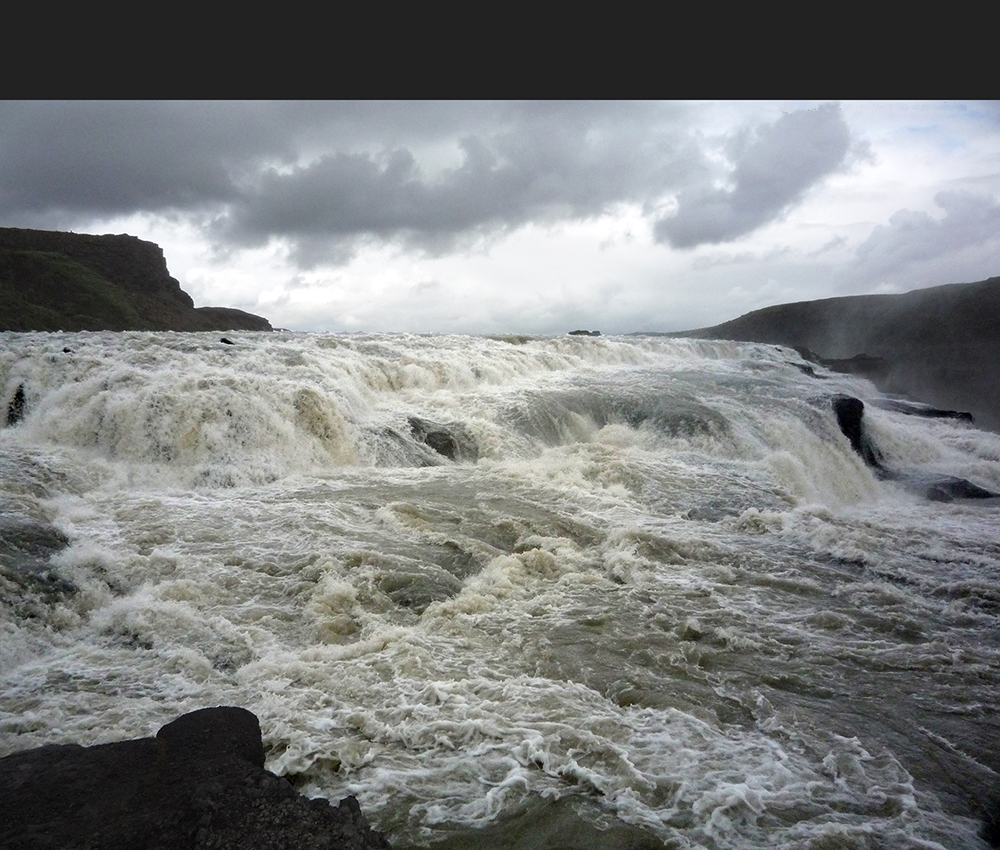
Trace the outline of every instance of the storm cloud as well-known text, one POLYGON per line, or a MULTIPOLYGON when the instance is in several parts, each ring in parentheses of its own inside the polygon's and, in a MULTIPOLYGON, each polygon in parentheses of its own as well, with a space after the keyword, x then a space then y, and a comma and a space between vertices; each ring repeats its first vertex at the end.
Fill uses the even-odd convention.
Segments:
POLYGON ((1000 115, 995 105, 970 102, 292 102, 0 102, 0 226, 135 234, 163 246, 172 273, 200 304, 235 306, 268 316, 275 325, 312 330, 556 331, 569 325, 616 330, 680 330, 714 324, 774 302, 980 279, 1000 272, 1000 115))
POLYGON ((43 220, 46 214, 70 219, 133 213, 204 213, 219 241, 248 246, 283 238, 304 265, 351 256, 352 246, 383 242, 438 254, 484 239, 495 238, 531 222, 577 221, 602 215, 618 204, 636 204, 653 215, 676 198, 678 214, 655 222, 657 236, 678 248, 735 239, 783 213, 815 182, 844 162, 851 135, 836 105, 790 113, 773 123, 741 129, 724 142, 733 163, 732 189, 713 190, 690 181, 711 179, 716 170, 690 130, 689 107, 646 103, 410 104, 43 103, 6 105, 0 118, 0 215, 43 220))

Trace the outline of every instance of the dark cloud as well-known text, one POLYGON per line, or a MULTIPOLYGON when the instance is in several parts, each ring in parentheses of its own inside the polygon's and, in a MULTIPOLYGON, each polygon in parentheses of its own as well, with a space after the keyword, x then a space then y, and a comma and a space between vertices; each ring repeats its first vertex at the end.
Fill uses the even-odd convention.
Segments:
POLYGON ((678 206, 675 215, 656 222, 654 229, 657 239, 678 248, 691 248, 700 244, 728 242, 749 233, 779 216, 802 198, 809 188, 844 164, 850 147, 850 133, 838 105, 828 104, 815 109, 785 114, 774 123, 738 133, 725 147, 733 168, 725 187, 719 188, 712 184, 720 177, 706 172, 706 182, 685 188, 678 196, 678 206))
POLYGON ((651 131, 641 125, 650 110, 641 104, 628 111, 618 104, 529 104, 500 106, 488 121, 457 123, 450 128, 455 164, 434 171, 421 165, 410 147, 327 154, 293 169, 268 169, 217 223, 227 238, 255 245, 277 236, 293 243, 293 255, 302 263, 340 258, 354 247, 371 242, 394 242, 438 254, 480 239, 494 237, 530 222, 548 222, 597 216, 623 201, 644 202, 649 195, 666 190, 676 179, 675 153, 687 144, 675 127, 651 131))
POLYGON ((5 219, 52 214, 82 218, 172 210, 191 210, 236 200, 239 174, 263 158, 278 159, 291 154, 276 122, 264 122, 250 105, 223 103, 119 103, 43 102, 0 104, 0 213, 5 219))
POLYGON ((439 254, 500 236, 526 224, 579 220, 598 216, 621 204, 636 204, 653 220, 673 197, 678 201, 676 216, 655 223, 657 238, 679 248, 734 239, 781 215, 820 179, 844 163, 850 135, 837 105, 787 114, 774 123, 742 131, 727 140, 731 188, 713 189, 717 171, 692 126, 693 105, 625 102, 515 103, 43 103, 0 104, 0 219, 9 224, 100 220, 136 213, 200 216, 221 248, 283 242, 299 266, 345 261, 364 245, 387 244, 439 254))

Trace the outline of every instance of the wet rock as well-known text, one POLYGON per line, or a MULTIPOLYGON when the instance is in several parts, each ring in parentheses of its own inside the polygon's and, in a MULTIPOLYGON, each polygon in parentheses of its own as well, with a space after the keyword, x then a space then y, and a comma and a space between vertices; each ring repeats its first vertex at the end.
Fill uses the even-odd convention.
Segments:
POLYGON ((882 456, 865 430, 863 422, 864 404, 860 399, 844 395, 836 395, 831 401, 840 429, 849 440, 852 447, 875 472, 880 478, 893 480, 933 501, 951 502, 955 499, 974 499, 997 498, 1000 494, 981 487, 963 478, 929 473, 898 471, 889 469, 884 465, 882 456))
POLYGON ((376 585, 396 604, 422 614, 431 603, 450 598, 461 592, 463 585, 458 578, 439 568, 415 566, 408 570, 399 569, 379 576, 376 580, 376 585))
POLYGON ((454 461, 478 461, 478 448, 474 440, 465 427, 458 423, 440 424, 411 415, 407 420, 413 436, 442 456, 454 461))
POLYGON ((370 828, 355 798, 349 796, 336 805, 300 796, 287 781, 265 770, 259 723, 252 713, 239 707, 216 707, 189 713, 162 727, 155 737, 94 746, 51 745, 0 758, 0 845, 8 850, 119 850, 198 850, 204 848, 259 850, 266 848, 332 848, 336 850, 386 850, 390 846, 383 836, 370 828))
POLYGON ((13 581, 19 586, 41 593, 44 599, 75 592, 76 587, 56 572, 49 563, 51 556, 68 545, 68 538, 54 526, 26 514, 8 499, 0 496, 0 576, 13 581))
POLYGON ((901 413, 928 418, 948 418, 971 423, 975 420, 971 412, 941 409, 926 404, 898 399, 883 398, 870 402, 876 407, 901 413))
POLYGON ((24 384, 20 383, 17 388, 14 395, 8 405, 6 423, 8 427, 18 424, 23 418, 25 414, 25 397, 24 384))
POLYGON ((877 469, 882 469, 881 456, 863 428, 864 403, 859 399, 844 395, 835 395, 831 403, 841 431, 849 440, 854 451, 861 456, 867 465, 877 469))
POLYGON ((990 491, 971 482, 966 479, 953 476, 904 473, 897 473, 894 478, 910 488, 922 493, 931 501, 948 502, 958 499, 982 499, 998 497, 1000 494, 990 491))
POLYGON ((980 837, 986 842, 988 846, 1000 848, 1000 798, 991 802, 984 816, 980 832, 980 837))

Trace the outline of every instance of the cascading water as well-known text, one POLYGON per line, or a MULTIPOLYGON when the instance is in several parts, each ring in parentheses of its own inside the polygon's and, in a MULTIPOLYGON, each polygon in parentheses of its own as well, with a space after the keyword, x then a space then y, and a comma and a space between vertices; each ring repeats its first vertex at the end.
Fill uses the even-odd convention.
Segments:
MULTIPOLYGON (((244 334, 225 346, 212 334, 0 334, 0 400, 8 409, 21 389, 22 411, 0 434, 0 755, 47 743, 96 743, 148 735, 180 713, 213 704, 243 705, 260 717, 270 767, 311 796, 357 795, 368 817, 399 848, 974 847, 1000 771, 996 706, 1000 683, 997 499, 930 501, 900 481, 877 476, 841 432, 829 400, 838 393, 871 401, 876 389, 864 380, 805 368, 794 352, 760 345, 641 337, 559 338, 374 335, 244 334)), ((886 466, 916 474, 959 476, 993 492, 1000 490, 1000 437, 960 421, 919 418, 867 405, 865 425, 886 466)))

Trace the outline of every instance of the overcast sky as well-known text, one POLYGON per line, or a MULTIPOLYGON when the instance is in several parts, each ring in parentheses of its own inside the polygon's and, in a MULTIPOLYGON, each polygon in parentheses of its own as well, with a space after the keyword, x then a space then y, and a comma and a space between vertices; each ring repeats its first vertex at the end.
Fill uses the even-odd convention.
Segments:
POLYGON ((771 304, 853 294, 892 292, 1000 275, 1000 102, 625 102, 239 102, 0 102, 0 226, 133 234, 163 247, 170 272, 199 305, 237 307, 267 317, 274 326, 299 330, 497 333, 559 333, 580 327, 615 332, 685 330, 711 325, 771 304))

